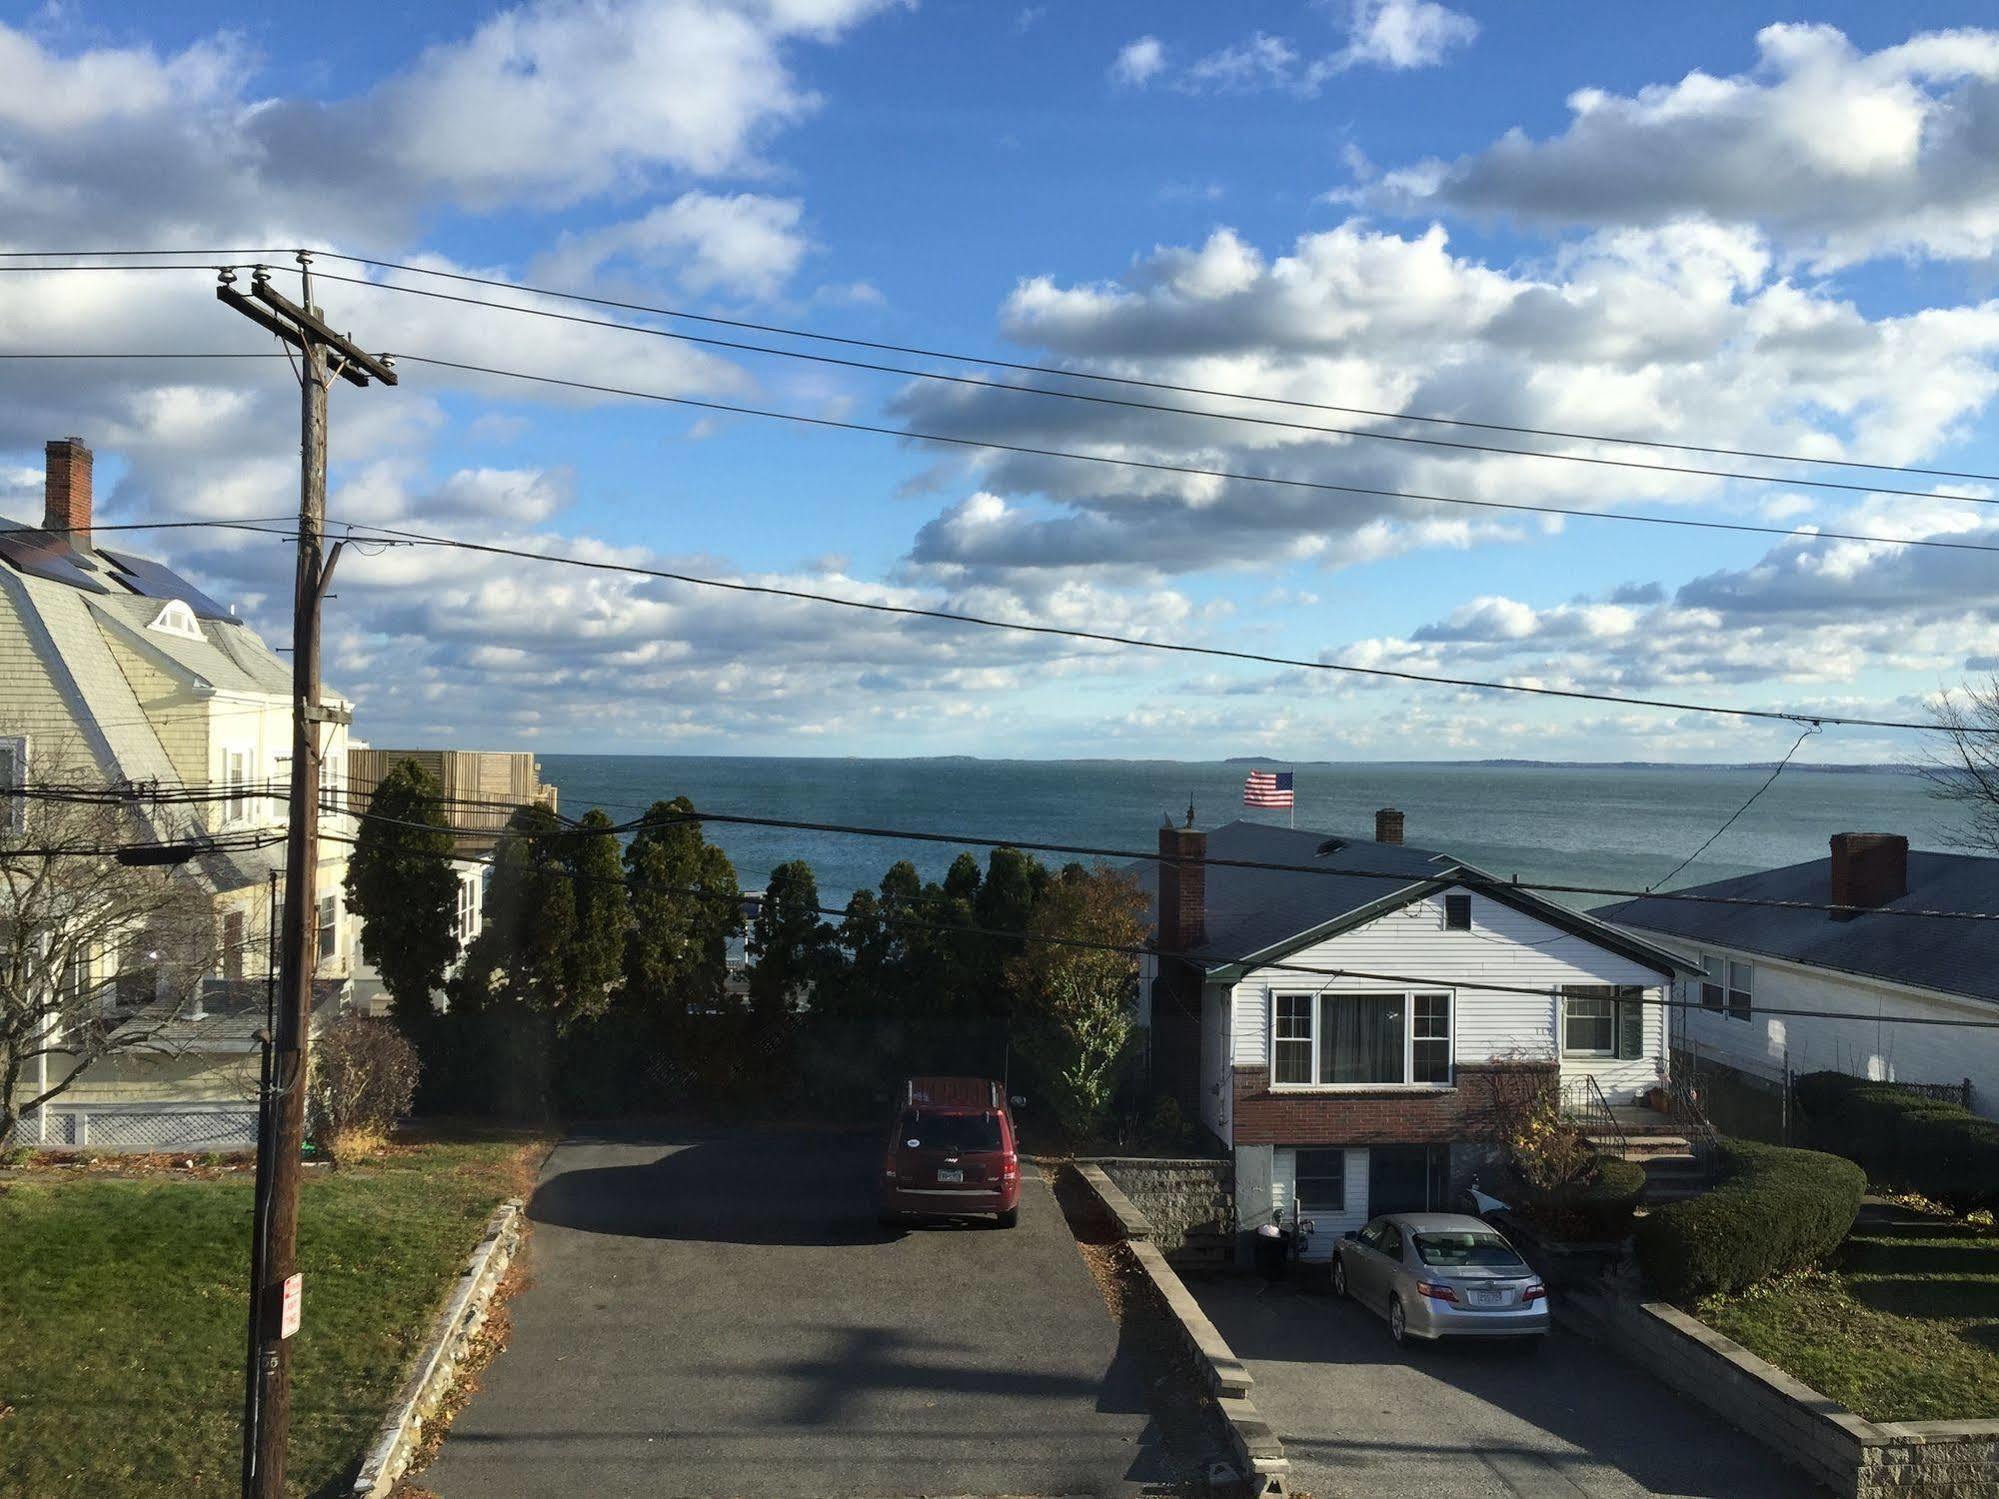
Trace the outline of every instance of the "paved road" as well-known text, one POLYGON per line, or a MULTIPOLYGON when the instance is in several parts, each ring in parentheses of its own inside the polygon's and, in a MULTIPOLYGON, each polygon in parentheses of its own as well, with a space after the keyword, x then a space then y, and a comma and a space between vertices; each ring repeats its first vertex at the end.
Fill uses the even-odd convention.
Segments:
POLYGON ((695 1136, 573 1138, 553 1155, 531 1207, 530 1286, 513 1304, 514 1334, 420 1483, 447 1499, 600 1496, 1130 1494, 1164 1467, 1148 1422, 1136 1356, 1125 1348, 1045 1182, 1029 1180, 1017 1229, 947 1227, 888 1233, 876 1227, 869 1191, 877 1164, 875 1136, 744 1131, 695 1136))
POLYGON ((1485 1499, 1489 1496, 1613 1499, 1650 1495, 1727 1499, 1823 1499, 1825 1493, 1751 1439, 1595 1346, 1557 1330, 1537 1353, 1502 1343, 1424 1346, 1405 1354, 1392 1345, 1383 1322, 1357 1305, 1314 1292, 1237 1281, 1195 1285, 1196 1296, 1255 1377, 1253 1399, 1284 1436, 1294 1485, 1321 1499, 1485 1499))

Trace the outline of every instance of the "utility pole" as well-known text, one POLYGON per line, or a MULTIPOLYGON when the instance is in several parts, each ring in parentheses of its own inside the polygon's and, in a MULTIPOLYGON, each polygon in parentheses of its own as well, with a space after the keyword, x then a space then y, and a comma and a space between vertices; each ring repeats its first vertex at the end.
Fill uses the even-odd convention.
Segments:
POLYGON ((252 1366, 246 1373, 245 1499, 282 1499, 290 1412, 290 1335, 296 1331, 302 1294, 295 1259, 305 1097, 306 1056, 317 954, 317 830, 322 724, 339 720, 320 700, 319 629, 321 608, 340 548, 323 558, 327 449, 328 386, 335 376, 363 388, 371 378, 393 387, 398 377, 386 359, 365 352, 347 335, 333 332, 312 302, 309 255, 298 252, 303 300, 295 304, 271 287, 265 267, 255 267, 249 297, 236 289, 234 271, 223 269, 216 296, 297 351, 301 396, 301 481, 293 628, 293 727, 279 981, 269 1103, 260 1113, 259 1192, 253 1233, 263 1242, 254 1254, 251 1316, 256 1328, 252 1366))

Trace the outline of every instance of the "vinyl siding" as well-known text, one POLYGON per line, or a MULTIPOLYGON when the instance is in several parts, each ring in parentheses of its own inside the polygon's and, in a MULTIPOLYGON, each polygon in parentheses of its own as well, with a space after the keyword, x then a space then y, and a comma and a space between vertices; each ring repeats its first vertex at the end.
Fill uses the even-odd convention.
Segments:
MULTIPOLYGON (((1558 989, 1567 985, 1640 986, 1655 1001, 1665 997, 1664 979, 1657 972, 1503 903, 1473 894, 1470 931, 1445 931, 1442 893, 1285 957, 1285 964, 1408 976, 1425 982, 1406 984, 1351 978, 1328 979, 1280 970, 1253 971, 1234 987, 1233 1054, 1236 1064, 1268 1065, 1272 991, 1361 993, 1434 986, 1453 989, 1453 1060, 1457 1064, 1510 1057, 1554 1059, 1559 1055, 1558 989), (1466 986, 1484 982, 1530 989, 1537 993, 1489 992, 1466 986)), ((1561 1058, 1564 1076, 1594 1075, 1613 1101, 1633 1098, 1657 1081, 1666 1056, 1663 1010, 1655 1004, 1645 1010, 1643 1055, 1636 1060, 1561 1058)))
POLYGON ((1685 980, 1678 996, 1690 1007, 1677 1011, 1678 1045, 1697 1051, 1699 1056, 1761 1077, 1779 1079, 1787 1063, 1796 1073, 1829 1070, 1886 1081, 1953 1083, 1971 1079, 1973 1111, 1999 1120, 1999 1030, 1892 1023, 1895 1017, 1988 1021, 1999 1018, 1992 1004, 1923 993, 1832 971, 1782 963, 1743 951, 1713 946, 1700 949, 1675 938, 1672 945, 1695 960, 1702 951, 1753 964, 1753 1006, 1777 1009, 1859 1013, 1871 1018, 1850 1021, 1754 1013, 1747 1022, 1701 1008, 1700 980, 1685 980))
MULTIPOLYGON (((1335 1214, 1320 1210, 1309 1214, 1315 1228, 1302 1250, 1302 1258, 1314 1260, 1329 1259, 1334 1244, 1348 1231, 1356 1231, 1368 1223, 1369 1150, 1356 1147, 1345 1149, 1345 1207, 1335 1214)), ((1289 1218, 1295 1198, 1296 1149, 1280 1146, 1273 1151, 1271 1195, 1273 1208, 1281 1218, 1289 1218)))

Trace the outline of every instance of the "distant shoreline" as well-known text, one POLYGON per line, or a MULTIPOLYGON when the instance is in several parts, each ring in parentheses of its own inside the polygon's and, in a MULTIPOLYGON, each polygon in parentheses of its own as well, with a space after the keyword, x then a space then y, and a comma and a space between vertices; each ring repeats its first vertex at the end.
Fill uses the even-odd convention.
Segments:
MULTIPOLYGON (((1107 764, 1303 768, 1336 772, 1393 769, 1433 770, 1452 769, 1519 769, 1585 771, 1713 772, 1769 771, 1778 761, 1723 762, 1575 761, 1522 759, 1343 761, 1288 760, 1263 756, 1237 756, 1216 760, 1183 760, 1097 756, 1034 758, 956 754, 925 756, 872 756, 850 755, 804 756, 567 751, 536 750, 537 758, 649 761, 704 760, 834 763, 1007 765, 1107 764)), ((1908 762, 1842 763, 1791 763, 1786 774, 1917 774, 1926 767, 1908 762)))

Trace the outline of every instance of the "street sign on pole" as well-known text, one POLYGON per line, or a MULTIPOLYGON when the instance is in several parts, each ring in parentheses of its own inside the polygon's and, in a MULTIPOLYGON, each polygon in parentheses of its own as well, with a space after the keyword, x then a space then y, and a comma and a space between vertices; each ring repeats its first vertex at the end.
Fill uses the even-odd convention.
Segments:
POLYGON ((302 1273, 293 1273, 283 1282, 280 1326, 279 1337, 286 1340, 298 1332, 301 1320, 302 1286, 302 1273))

